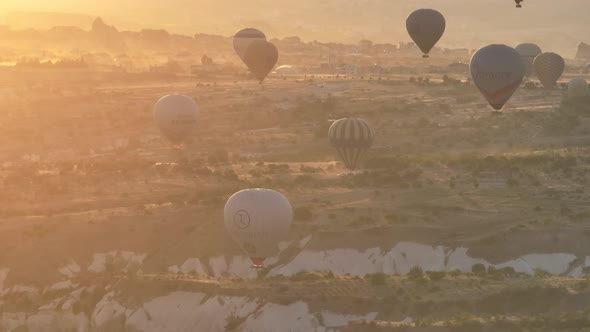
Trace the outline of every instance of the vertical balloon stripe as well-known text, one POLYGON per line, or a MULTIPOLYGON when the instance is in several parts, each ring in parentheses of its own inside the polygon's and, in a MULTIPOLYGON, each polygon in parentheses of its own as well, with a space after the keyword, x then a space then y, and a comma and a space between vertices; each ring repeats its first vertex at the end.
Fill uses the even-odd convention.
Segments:
POLYGON ((346 154, 345 149, 341 148, 337 148, 338 155, 340 156, 341 160, 346 161, 347 157, 346 159, 346 154))
POLYGON ((353 126, 352 132, 352 136, 351 138, 352 142, 357 143, 359 139, 359 135, 360 129, 358 123, 359 122, 355 119, 353 120, 352 121, 352 128, 353 126))

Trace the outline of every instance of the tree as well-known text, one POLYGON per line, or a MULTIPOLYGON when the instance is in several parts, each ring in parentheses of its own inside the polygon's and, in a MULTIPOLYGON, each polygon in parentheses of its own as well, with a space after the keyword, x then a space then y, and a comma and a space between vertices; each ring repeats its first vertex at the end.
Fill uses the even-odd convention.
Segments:
POLYGON ((204 67, 205 66, 213 65, 214 63, 213 59, 205 54, 205 56, 204 54, 201 59, 201 63, 204 67))
POLYGON ((410 279, 415 280, 423 279, 424 275, 424 273, 421 267, 419 266, 415 266, 409 271, 408 276, 410 279))
POLYGON ((483 264, 479 263, 478 264, 474 264, 472 267, 472 273, 473 273, 477 275, 482 275, 486 274, 486 268, 483 264))
POLYGON ((311 211, 308 207, 298 207, 294 209, 294 213, 293 216, 295 220, 308 221, 312 219, 313 215, 311 211))

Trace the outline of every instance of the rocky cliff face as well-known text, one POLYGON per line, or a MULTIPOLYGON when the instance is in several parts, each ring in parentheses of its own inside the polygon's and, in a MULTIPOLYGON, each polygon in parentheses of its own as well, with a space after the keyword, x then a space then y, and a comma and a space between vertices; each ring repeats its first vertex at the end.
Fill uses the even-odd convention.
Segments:
MULTIPOLYGON (((188 257, 182 265, 172 265, 157 275, 143 275, 142 268, 146 254, 123 251, 116 251, 95 254, 92 262, 87 267, 71 262, 58 269, 64 280, 42 287, 4 284, 11 269, 0 269, 0 331, 194 331, 283 331, 286 327, 290 331, 337 331, 354 321, 375 319, 380 313, 379 306, 356 305, 353 310, 337 304, 327 308, 327 302, 318 306, 315 291, 304 294, 292 282, 307 282, 305 275, 311 272, 324 273, 349 280, 327 290, 329 282, 320 288, 320 301, 328 301, 331 296, 349 296, 351 302, 355 292, 375 299, 365 284, 376 274, 395 275, 411 274, 412 268, 419 267, 425 271, 456 271, 471 272, 476 264, 489 271, 509 270, 523 275, 534 275, 540 273, 578 278, 588 275, 590 258, 565 253, 543 254, 529 254, 496 264, 468 255, 467 248, 449 248, 402 241, 386 251, 382 248, 313 250, 306 248, 312 240, 310 236, 299 241, 280 244, 281 254, 267 261, 266 277, 262 281, 245 256, 188 257), (278 289, 270 293, 266 290, 269 286, 278 289), (293 292, 292 297, 282 297, 286 292, 293 292), (285 252, 295 253, 287 258, 283 257, 285 252), (227 286, 220 285, 226 279, 227 286), (251 288, 261 287, 259 291, 251 288)), ((325 277, 314 277, 309 282, 327 283, 325 277)), ((396 317, 403 320, 402 311, 396 317)))
POLYGON ((120 52, 125 50, 126 46, 123 37, 119 33, 119 32, 114 26, 110 26, 105 23, 102 18, 98 17, 93 21, 91 32, 94 37, 98 43, 111 50, 120 52))
POLYGON ((576 59, 583 60, 590 60, 590 45, 587 44, 582 42, 582 43, 579 44, 576 55, 576 59))

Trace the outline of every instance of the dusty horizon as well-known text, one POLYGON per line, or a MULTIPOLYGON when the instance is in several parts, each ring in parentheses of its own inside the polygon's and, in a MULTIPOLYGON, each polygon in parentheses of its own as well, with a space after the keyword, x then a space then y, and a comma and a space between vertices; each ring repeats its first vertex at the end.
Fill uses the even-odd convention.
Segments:
POLYGON ((108 0, 99 2, 60 0, 49 2, 35 0, 21 1, 9 0, 0 5, 0 22, 16 28, 47 28, 57 25, 76 25, 88 30, 93 19, 98 16, 122 30, 139 30, 145 28, 158 28, 181 34, 207 33, 231 36, 239 29, 248 26, 261 28, 272 38, 280 38, 297 35, 306 41, 338 42, 355 43, 362 39, 369 39, 377 43, 393 43, 410 41, 405 31, 405 19, 412 10, 423 7, 432 7, 444 13, 448 20, 447 30, 439 45, 443 47, 465 47, 475 49, 490 43, 503 43, 514 46, 522 42, 533 42, 539 44, 543 49, 557 51, 570 58, 575 55, 576 46, 581 42, 590 42, 587 36, 590 32, 584 14, 590 10, 590 2, 582 0, 572 0, 562 5, 550 0, 539 0, 532 3, 525 3, 523 9, 516 9, 512 1, 484 0, 480 1, 456 0, 441 3, 431 0, 416 1, 402 0, 394 2, 379 0, 353 1, 325 1, 318 3, 309 0, 297 1, 279 1, 259 0, 246 6, 235 0, 218 1, 204 0, 194 3, 182 0, 145 5, 136 0, 118 1, 108 0), (38 13, 61 13, 69 15, 42 15, 38 13), (554 22, 551 26, 546 26, 548 21, 554 22))

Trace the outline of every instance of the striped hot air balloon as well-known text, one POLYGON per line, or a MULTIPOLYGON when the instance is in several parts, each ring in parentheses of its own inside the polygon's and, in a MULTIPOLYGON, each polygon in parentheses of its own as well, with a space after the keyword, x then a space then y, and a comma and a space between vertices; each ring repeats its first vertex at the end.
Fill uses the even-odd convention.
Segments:
POLYGON ((556 85, 557 81, 563 73, 565 68, 565 62, 563 58, 559 55, 555 53, 551 52, 544 52, 535 57, 534 62, 533 61, 535 71, 540 81, 544 87, 548 89, 552 88, 556 85))
POLYGON ((334 122, 330 127, 328 135, 331 145, 336 148, 339 155, 349 170, 355 170, 359 165, 365 152, 370 148, 374 140, 374 135, 373 131, 369 125, 365 120, 358 118, 343 118, 334 122))

